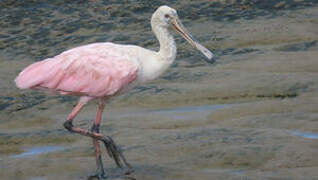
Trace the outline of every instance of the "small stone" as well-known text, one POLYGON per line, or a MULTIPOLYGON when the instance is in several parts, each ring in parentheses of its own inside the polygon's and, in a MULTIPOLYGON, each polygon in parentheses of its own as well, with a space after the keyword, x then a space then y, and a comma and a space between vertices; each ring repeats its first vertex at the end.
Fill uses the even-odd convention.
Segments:
POLYGON ((275 8, 279 9, 284 7, 286 3, 287 2, 284 1, 280 2, 274 5, 275 8))

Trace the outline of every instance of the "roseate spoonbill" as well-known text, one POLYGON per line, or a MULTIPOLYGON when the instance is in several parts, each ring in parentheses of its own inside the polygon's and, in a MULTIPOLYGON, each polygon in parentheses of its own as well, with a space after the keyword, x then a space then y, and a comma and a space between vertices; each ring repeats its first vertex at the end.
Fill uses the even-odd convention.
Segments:
POLYGON ((156 52, 132 45, 121 45, 108 42, 104 43, 95 43, 74 48, 66 51, 54 57, 43 60, 32 64, 23 70, 15 80, 17 87, 24 89, 28 88, 52 91, 65 95, 71 95, 80 96, 79 101, 67 118, 63 126, 71 132, 77 133, 92 138, 95 150, 97 169, 95 176, 99 179, 104 178, 104 171, 101 157, 100 142, 104 144, 110 157, 113 158, 118 167, 128 169, 127 173, 131 172, 131 167, 127 162, 121 151, 116 145, 111 137, 102 135, 99 130, 100 124, 105 103, 109 98, 123 93, 140 84, 145 83, 158 77, 165 72, 170 65, 174 62, 176 55, 176 47, 174 39, 168 29, 170 26, 183 36, 189 43, 203 53, 207 58, 207 62, 213 62, 213 54, 207 49, 196 41, 184 27, 178 17, 176 10, 167 6, 161 6, 153 14, 151 20, 151 26, 153 31, 160 43, 160 50, 156 52), (95 99, 99 99, 99 103, 96 117, 91 130, 86 130, 73 126, 72 121, 86 103, 95 99))

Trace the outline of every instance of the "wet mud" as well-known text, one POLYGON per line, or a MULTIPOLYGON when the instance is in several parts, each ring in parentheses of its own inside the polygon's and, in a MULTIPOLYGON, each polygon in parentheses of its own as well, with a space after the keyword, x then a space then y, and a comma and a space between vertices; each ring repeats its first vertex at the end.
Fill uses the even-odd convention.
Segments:
MULTIPOLYGON (((101 130, 103 134, 112 136, 135 169, 133 174, 120 177, 121 172, 107 155, 106 149, 102 149, 105 172, 112 179, 165 179, 169 180, 236 179, 267 179, 312 180, 318 179, 318 133, 318 9, 317 2, 312 0, 258 1, 229 1, 225 0, 209 1, 128 1, 124 3, 120 1, 17 1, 5 0, 0 2, 0 148, 0 179, 15 180, 87 179, 88 175, 94 173, 96 167, 91 139, 70 133, 61 125, 76 102, 76 97, 53 95, 37 91, 20 90, 15 87, 13 80, 20 71, 29 64, 55 55, 70 48, 89 43, 105 41, 128 44, 135 44, 152 49, 158 49, 158 45, 151 31, 149 21, 152 12, 160 5, 166 4, 177 9, 181 19, 192 34, 201 42, 216 54, 216 63, 211 65, 204 62, 203 57, 175 33, 178 50, 177 60, 167 73, 154 82, 140 86, 128 93, 117 98, 111 99, 105 110, 101 130)), ((86 106, 73 124, 84 128, 90 128, 97 109, 96 101, 86 106)))

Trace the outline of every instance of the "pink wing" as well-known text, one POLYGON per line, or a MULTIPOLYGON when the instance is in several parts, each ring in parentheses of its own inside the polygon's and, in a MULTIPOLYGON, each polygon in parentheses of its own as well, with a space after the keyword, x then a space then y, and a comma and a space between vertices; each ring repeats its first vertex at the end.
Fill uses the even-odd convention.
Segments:
POLYGON ((106 43, 97 43, 76 48, 66 51, 59 55, 33 64, 24 69, 15 80, 17 87, 24 89, 28 88, 39 89, 46 89, 65 94, 96 97, 110 96, 116 93, 136 79, 138 71, 138 66, 131 61, 127 60, 127 55, 122 50, 122 46, 106 43))

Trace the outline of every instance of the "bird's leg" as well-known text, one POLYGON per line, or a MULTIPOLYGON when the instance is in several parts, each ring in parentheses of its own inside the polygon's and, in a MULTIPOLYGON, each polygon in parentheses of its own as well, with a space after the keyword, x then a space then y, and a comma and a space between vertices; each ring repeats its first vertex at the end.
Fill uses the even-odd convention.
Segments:
MULTIPOLYGON (((100 144, 98 140, 94 138, 93 137, 93 142, 95 149, 95 154, 97 169, 96 176, 99 178, 104 178, 104 170, 102 160, 101 152, 100 148, 100 144)), ((104 108, 104 103, 102 102, 100 102, 94 123, 91 129, 92 132, 99 133, 100 124, 102 115, 104 108)))
MULTIPOLYGON (((122 168, 123 166, 120 160, 122 160, 125 166, 128 168, 125 174, 128 174, 132 172, 133 171, 130 165, 131 164, 128 164, 124 156, 121 151, 117 146, 111 137, 108 136, 109 142, 107 142, 103 141, 109 156, 113 158, 115 162, 118 167, 122 168)), ((99 133, 99 129, 103 111, 105 106, 105 105, 104 101, 101 101, 99 105, 95 121, 92 127, 92 132, 99 133)), ((96 159, 98 168, 99 168, 100 164, 102 168, 102 165, 100 151, 100 146, 99 141, 93 138, 96 154, 96 159)))
MULTIPOLYGON (((108 136, 103 136, 101 133, 97 132, 89 131, 81 128, 75 127, 74 127, 72 122, 73 120, 80 111, 85 104, 86 103, 84 103, 80 101, 73 109, 67 119, 63 124, 65 128, 71 132, 77 133, 86 136, 93 138, 93 139, 102 141, 105 146, 110 157, 114 159, 115 162, 118 167, 123 167, 123 166, 120 160, 124 163, 125 166, 127 166, 128 170, 125 174, 128 174, 132 172, 131 166, 128 164, 126 160, 121 151, 114 142, 112 138, 108 136)), ((98 117, 99 115, 101 120, 102 110, 99 109, 102 109, 104 105, 100 105, 97 115, 98 117)))

